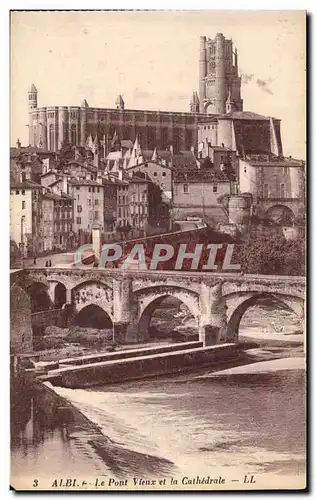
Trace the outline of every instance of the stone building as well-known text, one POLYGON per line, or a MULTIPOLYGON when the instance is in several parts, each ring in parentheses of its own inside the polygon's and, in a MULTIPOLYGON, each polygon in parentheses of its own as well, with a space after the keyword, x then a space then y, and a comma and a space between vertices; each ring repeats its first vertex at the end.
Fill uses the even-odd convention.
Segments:
POLYGON ((277 157, 270 155, 256 154, 246 155, 244 159, 239 159, 239 189, 240 193, 251 193, 253 201, 253 209, 255 214, 262 218, 266 217, 278 222, 295 220, 303 214, 305 209, 305 162, 291 158, 277 157))
POLYGON ((220 172, 204 171, 198 167, 174 172, 173 200, 172 207, 172 218, 174 222, 180 224, 193 218, 200 218, 212 226, 214 226, 218 223, 227 221, 227 216, 226 212, 218 201, 218 198, 222 195, 230 195, 232 190, 231 182, 225 175, 220 172))
POLYGON ((102 232, 104 229, 104 189, 101 178, 99 182, 88 179, 84 179, 72 178, 69 182, 71 189, 71 194, 74 199, 74 220, 73 229, 75 233, 91 233, 92 227, 96 222, 100 227, 102 232))
POLYGON ((151 183, 145 174, 139 173, 134 173, 129 179, 128 193, 129 199, 129 213, 132 237, 138 237, 145 236, 146 232, 149 214, 149 188, 151 183))
POLYGON ((35 182, 27 179, 19 182, 12 183, 10 187, 10 234, 11 238, 16 244, 24 257, 36 255, 40 251, 41 243, 40 227, 42 186, 35 182))

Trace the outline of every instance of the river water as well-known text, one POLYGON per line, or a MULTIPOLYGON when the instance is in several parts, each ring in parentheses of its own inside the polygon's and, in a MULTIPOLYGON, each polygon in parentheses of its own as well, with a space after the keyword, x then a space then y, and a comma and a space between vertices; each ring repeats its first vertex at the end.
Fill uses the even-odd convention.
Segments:
POLYGON ((24 390, 24 400, 14 412, 11 433, 12 461, 12 477, 33 476, 70 477, 77 474, 93 476, 102 475, 120 478, 132 477, 136 475, 144 477, 182 477, 204 476, 220 474, 228 480, 241 481, 245 474, 254 474, 259 488, 273 477, 277 484, 288 485, 290 480, 297 488, 304 476, 305 450, 305 378, 303 370, 288 370, 263 374, 243 374, 233 377, 215 379, 211 377, 194 381, 189 374, 87 389, 77 389, 53 388, 57 393, 71 403, 97 427, 91 428, 64 408, 60 401, 52 408, 33 392, 27 394, 24 390))

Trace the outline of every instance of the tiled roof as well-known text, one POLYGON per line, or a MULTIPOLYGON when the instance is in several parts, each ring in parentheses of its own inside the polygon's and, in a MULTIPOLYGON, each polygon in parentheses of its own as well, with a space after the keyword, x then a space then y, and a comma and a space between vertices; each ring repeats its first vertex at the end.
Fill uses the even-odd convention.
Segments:
POLYGON ((47 172, 41 175, 41 177, 45 177, 49 175, 57 175, 58 178, 58 176, 57 172, 54 172, 50 170, 50 171, 47 172))
MULTIPOLYGON (((171 160, 171 153, 169 149, 167 150, 157 150, 157 156, 165 160, 171 160)), ((142 153, 144 160, 149 160, 152 158, 154 151, 155 150, 142 150, 142 153)))
POLYGON ((93 164, 89 163, 85 163, 81 161, 75 160, 69 160, 66 165, 66 168, 71 165, 77 165, 85 169, 96 173, 97 169, 93 164))
POLYGON ((185 167, 185 168, 192 167, 197 167, 197 161, 195 157, 191 151, 184 151, 183 153, 177 154, 174 155, 172 161, 173 166, 178 169, 178 168, 185 167))
POLYGON ((207 170, 201 169, 196 168, 196 169, 185 170, 181 171, 176 171, 174 175, 174 182, 230 182, 226 175, 220 171, 207 170))
POLYGON ((10 148, 10 154, 11 156, 15 155, 15 156, 19 153, 35 153, 41 155, 54 156, 55 154, 54 152, 41 148, 39 148, 31 146, 26 146, 28 147, 23 147, 19 148, 13 147, 10 148))
POLYGON ((301 167, 305 165, 305 161, 284 157, 278 157, 273 155, 255 154, 246 155, 245 161, 252 165, 256 166, 275 167, 301 167))
POLYGON ((30 180, 27 180, 22 182, 11 184, 10 187, 12 189, 40 189, 43 187, 42 185, 30 180))
POLYGON ((42 196, 51 199, 57 200, 64 199, 69 199, 73 200, 74 198, 63 192, 59 194, 58 193, 50 192, 45 192, 42 196))
POLYGON ((229 119, 250 120, 266 120, 266 121, 270 119, 269 117, 258 114, 253 112, 247 111, 234 111, 229 113, 225 114, 219 116, 218 119, 229 119))
POLYGON ((121 140, 121 147, 129 149, 132 149, 133 147, 133 142, 129 140, 121 140))
POLYGON ((72 179, 68 182, 73 185, 78 185, 85 186, 83 185, 92 186, 97 186, 99 187, 103 185, 99 183, 98 182, 87 179, 72 179))

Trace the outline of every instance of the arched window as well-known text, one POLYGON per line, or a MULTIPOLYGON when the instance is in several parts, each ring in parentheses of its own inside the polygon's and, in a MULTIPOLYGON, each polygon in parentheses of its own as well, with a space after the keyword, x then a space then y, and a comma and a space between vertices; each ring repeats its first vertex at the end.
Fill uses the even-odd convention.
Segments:
POLYGON ((74 145, 76 145, 77 141, 77 128, 75 124, 72 124, 71 127, 71 143, 74 145))
POLYGON ((50 150, 54 150, 55 149, 54 132, 54 125, 52 124, 50 124, 49 129, 49 148, 50 150))

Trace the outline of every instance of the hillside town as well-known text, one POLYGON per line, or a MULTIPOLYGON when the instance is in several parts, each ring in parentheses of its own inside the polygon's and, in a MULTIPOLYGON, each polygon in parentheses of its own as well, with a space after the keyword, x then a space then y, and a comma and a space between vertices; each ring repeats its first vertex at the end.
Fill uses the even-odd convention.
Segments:
POLYGON ((232 42, 219 33, 214 40, 201 37, 200 60, 200 90, 192 94, 189 113, 126 110, 122 95, 117 96, 114 109, 90 108, 85 98, 79 107, 39 107, 37 89, 33 83, 28 90, 29 122, 29 145, 22 145, 19 140, 10 152, 10 174, 11 264, 24 258, 35 258, 40 255, 71 250, 90 242, 93 229, 100 229, 103 243, 148 237, 157 234, 207 227, 235 236, 248 234, 251 226, 280 225, 287 238, 291 238, 295 228, 304 226, 305 161, 283 156, 280 126, 280 120, 243 110, 237 51, 232 49, 232 42))

